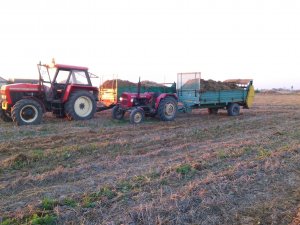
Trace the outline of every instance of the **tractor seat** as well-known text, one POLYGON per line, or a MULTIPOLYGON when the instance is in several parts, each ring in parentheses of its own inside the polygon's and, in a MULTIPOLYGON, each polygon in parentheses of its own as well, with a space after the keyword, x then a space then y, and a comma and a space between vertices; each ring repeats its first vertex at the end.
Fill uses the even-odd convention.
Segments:
POLYGON ((47 86, 43 85, 43 87, 46 98, 47 101, 51 101, 53 98, 53 92, 52 88, 47 86))

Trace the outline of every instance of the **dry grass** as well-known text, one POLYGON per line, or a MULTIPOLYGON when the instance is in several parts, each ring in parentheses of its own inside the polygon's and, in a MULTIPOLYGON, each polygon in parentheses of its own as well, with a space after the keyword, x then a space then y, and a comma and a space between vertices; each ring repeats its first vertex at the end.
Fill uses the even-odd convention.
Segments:
POLYGON ((299 224, 300 188, 300 95, 264 95, 256 95, 255 105, 252 109, 243 111, 239 117, 228 117, 224 111, 216 115, 209 115, 203 110, 196 111, 189 115, 182 114, 173 122, 167 123, 161 122, 157 119, 150 119, 140 126, 132 126, 127 122, 111 121, 110 112, 102 112, 90 121, 69 122, 46 115, 43 125, 28 127, 15 127, 9 123, 0 122, 0 222, 8 219, 12 224, 25 223, 29 224, 37 217, 61 224, 243 224, 299 224), (52 204, 50 208, 44 207, 45 199, 52 204))

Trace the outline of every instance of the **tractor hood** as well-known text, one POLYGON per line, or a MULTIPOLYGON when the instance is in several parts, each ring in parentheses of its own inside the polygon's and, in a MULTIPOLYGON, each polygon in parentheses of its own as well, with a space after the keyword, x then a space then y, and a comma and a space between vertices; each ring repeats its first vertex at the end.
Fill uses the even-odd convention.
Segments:
POLYGON ((2 86, 1 89, 1 99, 6 101, 8 104, 12 104, 13 101, 12 96, 13 93, 20 92, 26 93, 26 92, 30 95, 32 94, 30 93, 35 93, 39 92, 40 85, 36 84, 18 83, 14 84, 11 84, 2 86))
POLYGON ((1 88, 1 92, 15 91, 18 92, 35 92, 39 91, 40 84, 35 84, 17 83, 15 84, 11 84, 2 86, 1 88))
MULTIPOLYGON (((135 93, 123 92, 122 97, 133 98, 137 98, 138 94, 139 93, 135 93)), ((152 94, 152 92, 143 92, 145 93, 140 93, 139 97, 142 98, 151 98, 152 94)))

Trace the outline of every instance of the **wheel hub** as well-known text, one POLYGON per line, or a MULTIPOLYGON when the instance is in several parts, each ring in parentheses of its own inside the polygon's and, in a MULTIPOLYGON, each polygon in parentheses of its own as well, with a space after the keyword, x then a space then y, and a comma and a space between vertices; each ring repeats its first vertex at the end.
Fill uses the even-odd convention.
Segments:
POLYGON ((27 122, 31 122, 35 120, 37 116, 38 115, 37 110, 36 108, 30 105, 29 106, 25 106, 21 109, 20 114, 20 116, 22 120, 27 122))
POLYGON ((74 109, 77 115, 81 117, 84 117, 89 115, 93 109, 93 107, 91 99, 85 96, 81 96, 76 100, 74 105, 74 109))
POLYGON ((23 117, 32 117, 34 115, 34 111, 30 108, 26 108, 22 113, 23 117))
POLYGON ((81 103, 79 106, 80 109, 83 110, 85 106, 84 103, 81 103))
POLYGON ((167 105, 166 103, 165 114, 168 116, 172 116, 173 115, 175 110, 173 104, 169 103, 167 105))
POLYGON ((139 123, 141 121, 142 117, 143 116, 139 113, 136 113, 134 116, 134 121, 135 123, 139 123))

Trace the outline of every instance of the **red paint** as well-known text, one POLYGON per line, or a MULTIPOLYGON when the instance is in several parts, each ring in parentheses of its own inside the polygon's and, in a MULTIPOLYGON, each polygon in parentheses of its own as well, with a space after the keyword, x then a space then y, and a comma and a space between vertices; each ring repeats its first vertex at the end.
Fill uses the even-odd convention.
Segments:
POLYGON ((19 83, 15 84, 11 84, 6 86, 4 86, 4 91, 2 88, 1 93, 2 93, 6 95, 8 104, 12 104, 12 100, 10 94, 12 92, 38 92, 39 90, 39 84, 28 84, 19 83))
POLYGON ((159 96, 156 100, 155 107, 157 109, 162 98, 163 100, 164 98, 169 96, 175 98, 177 101, 178 99, 178 98, 177 94, 173 93, 175 94, 164 93, 160 95, 159 96))
POLYGON ((80 90, 84 90, 89 91, 98 92, 98 88, 97 87, 89 86, 85 86, 73 84, 71 84, 66 87, 66 90, 63 97, 63 103, 64 103, 69 99, 69 95, 73 92, 77 90, 76 89, 80 90))

